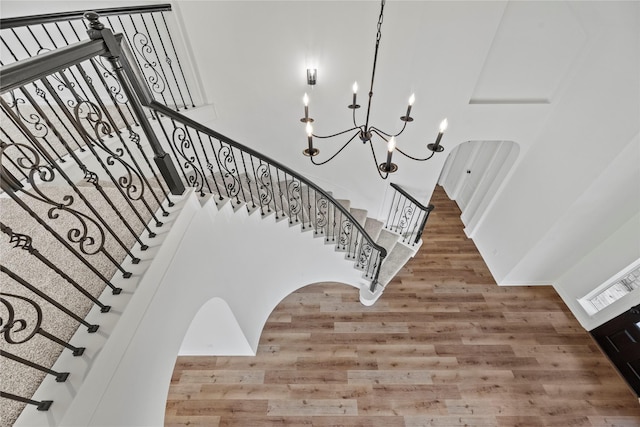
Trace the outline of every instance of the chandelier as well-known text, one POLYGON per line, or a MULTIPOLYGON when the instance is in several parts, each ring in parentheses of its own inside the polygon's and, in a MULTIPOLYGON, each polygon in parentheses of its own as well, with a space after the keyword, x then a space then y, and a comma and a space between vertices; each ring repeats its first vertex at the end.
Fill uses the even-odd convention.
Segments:
MULTIPOLYGON (((434 143, 427 144, 426 148, 431 152, 424 157, 416 157, 406 153, 396 146, 396 138, 403 133, 408 123, 415 120, 410 116, 415 97, 412 93, 409 99, 406 114, 399 119, 403 122, 401 130, 393 135, 373 126, 369 123, 378 53, 381 37, 385 0, 382 0, 378 22, 370 87, 365 120, 364 124, 356 124, 356 110, 361 107, 357 103, 357 96, 358 86, 356 81, 352 86, 353 94, 352 103, 347 107, 352 110, 353 122, 354 127, 331 135, 323 136, 314 134, 312 124, 315 120, 309 116, 309 96, 305 93, 303 98, 304 108, 304 117, 299 120, 306 124, 305 129, 307 134, 308 148, 303 151, 304 155, 309 157, 313 165, 324 165, 336 157, 341 152, 357 137, 365 144, 369 143, 375 166, 381 179, 387 179, 389 174, 398 171, 398 166, 392 160, 393 151, 397 151, 406 157, 418 161, 427 161, 436 153, 445 150, 440 144, 442 136, 448 125, 447 118, 440 123, 439 131, 434 143), (344 145, 324 161, 316 161, 316 157, 321 151, 313 146, 313 138, 327 139, 350 133, 354 132, 344 145), (387 149, 386 162, 378 163, 372 141, 375 136, 385 142, 387 149)), ((307 69, 307 84, 316 85, 317 69, 307 69)))

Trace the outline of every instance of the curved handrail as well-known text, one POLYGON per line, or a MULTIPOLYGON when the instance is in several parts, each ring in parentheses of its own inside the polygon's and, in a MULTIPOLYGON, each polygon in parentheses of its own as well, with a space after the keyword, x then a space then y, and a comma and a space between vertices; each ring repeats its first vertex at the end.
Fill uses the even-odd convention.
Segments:
POLYGON ((386 249, 375 242, 360 223, 353 217, 347 209, 343 206, 327 192, 311 181, 284 165, 277 161, 272 159, 267 156, 237 142, 175 111, 156 101, 153 101, 142 104, 160 114, 193 128, 198 131, 213 137, 239 150, 264 161, 269 164, 281 170, 302 182, 327 199, 336 209, 340 210, 345 217, 349 219, 352 224, 362 235, 374 249, 380 252, 381 260, 380 264, 387 254, 386 249))
MULTIPOLYGON (((82 19, 87 9, 80 10, 43 14, 6 18, 0 19, 0 27, 4 29, 8 29, 26 26, 43 24, 69 20, 82 19)), ((97 9, 93 11, 102 16, 110 16, 126 14, 145 13, 168 11, 172 11, 171 4, 159 4, 155 5, 134 6, 124 7, 120 7, 97 9)))
POLYGON ((434 209, 434 205, 431 205, 431 204, 426 207, 418 201, 411 195, 408 192, 398 185, 394 183, 390 183, 390 186, 396 190, 413 203, 422 210, 425 211, 430 211, 434 209))

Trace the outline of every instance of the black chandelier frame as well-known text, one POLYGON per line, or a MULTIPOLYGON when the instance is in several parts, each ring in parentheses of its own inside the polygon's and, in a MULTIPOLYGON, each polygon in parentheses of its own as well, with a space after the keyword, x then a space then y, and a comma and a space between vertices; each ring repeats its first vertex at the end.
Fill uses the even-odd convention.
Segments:
MULTIPOLYGON (((315 121, 308 114, 308 98, 306 93, 304 97, 305 116, 299 120, 306 124, 306 129, 308 140, 308 147, 302 153, 308 157, 313 164, 319 166, 326 164, 337 157, 357 136, 365 145, 368 141, 377 171, 382 179, 387 179, 390 173, 395 173, 398 169, 397 164, 391 162, 393 151, 397 151, 407 158, 417 161, 426 161, 432 158, 434 154, 444 151, 444 147, 439 143, 447 126, 447 119, 443 120, 440 126, 440 130, 434 143, 427 144, 427 149, 432 152, 425 157, 417 157, 406 153, 395 146, 395 138, 402 134, 406 128, 407 124, 415 120, 410 115, 412 107, 414 96, 411 96, 406 114, 400 117, 403 124, 399 132, 394 134, 386 132, 374 126, 369 126, 369 123, 378 55, 381 37, 381 29, 384 18, 384 12, 385 0, 381 0, 381 6, 378 20, 374 56, 365 123, 358 126, 356 119, 356 112, 361 106, 356 103, 357 91, 357 83, 354 83, 354 90, 352 103, 346 107, 352 110, 353 127, 327 136, 314 134, 311 124, 315 121), (315 157, 321 152, 313 146, 313 138, 327 139, 335 137, 356 131, 334 154, 324 161, 316 161, 315 157), (371 139, 376 135, 387 143, 387 161, 379 164, 371 139)), ((307 73, 309 85, 316 85, 317 71, 308 69, 307 73)))

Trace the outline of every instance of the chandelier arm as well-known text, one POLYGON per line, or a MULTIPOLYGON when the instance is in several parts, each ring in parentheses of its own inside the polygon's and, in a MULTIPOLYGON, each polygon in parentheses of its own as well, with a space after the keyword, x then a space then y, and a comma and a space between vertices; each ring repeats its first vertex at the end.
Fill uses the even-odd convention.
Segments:
POLYGON ((357 132, 335 153, 329 158, 326 160, 321 162, 317 162, 315 161, 313 156, 310 157, 311 162, 315 165, 323 165, 327 163, 337 156, 342 151, 351 143, 358 134, 359 136, 359 132, 357 132))
POLYGON ((388 178, 389 173, 387 172, 383 175, 380 170, 378 166, 378 163, 377 158, 375 154, 375 151, 372 143, 370 139, 369 142, 369 143, 374 161, 375 168, 379 175, 383 180, 388 178))
POLYGON ((391 136, 397 137, 404 132, 405 128, 406 128, 407 122, 405 121, 401 129, 398 133, 394 134, 390 134, 383 131, 382 130, 372 126, 370 130, 376 133, 380 136, 383 136, 379 134, 384 134, 385 136, 390 138, 391 136))
MULTIPOLYGON (((335 134, 326 136, 322 136, 314 134, 311 136, 318 138, 325 139, 330 138, 344 134, 351 131, 356 130, 356 129, 361 130, 362 126, 355 126, 355 127, 345 130, 335 134)), ((355 136, 354 135, 347 143, 351 141, 355 136)))
POLYGON ((412 156, 405 153, 400 149, 396 147, 395 150, 399 152, 406 157, 407 157, 413 160, 420 161, 426 161, 433 157, 433 156, 435 153, 435 151, 431 153, 428 157, 424 158, 417 158, 412 156))

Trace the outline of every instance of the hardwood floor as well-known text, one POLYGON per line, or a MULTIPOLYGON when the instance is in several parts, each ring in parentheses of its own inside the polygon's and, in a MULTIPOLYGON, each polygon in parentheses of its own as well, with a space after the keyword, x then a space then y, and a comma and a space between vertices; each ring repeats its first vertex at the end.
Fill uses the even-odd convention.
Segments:
POLYGON ((328 283, 308 286, 287 297, 273 312, 263 331, 257 357, 178 357, 168 397, 165 422, 167 426, 385 426, 640 426, 640 404, 586 331, 582 329, 552 287, 497 287, 472 241, 465 237, 456 204, 438 187, 431 201, 436 207, 429 221, 421 250, 403 269, 372 308, 359 304, 358 291, 348 286, 328 283))

